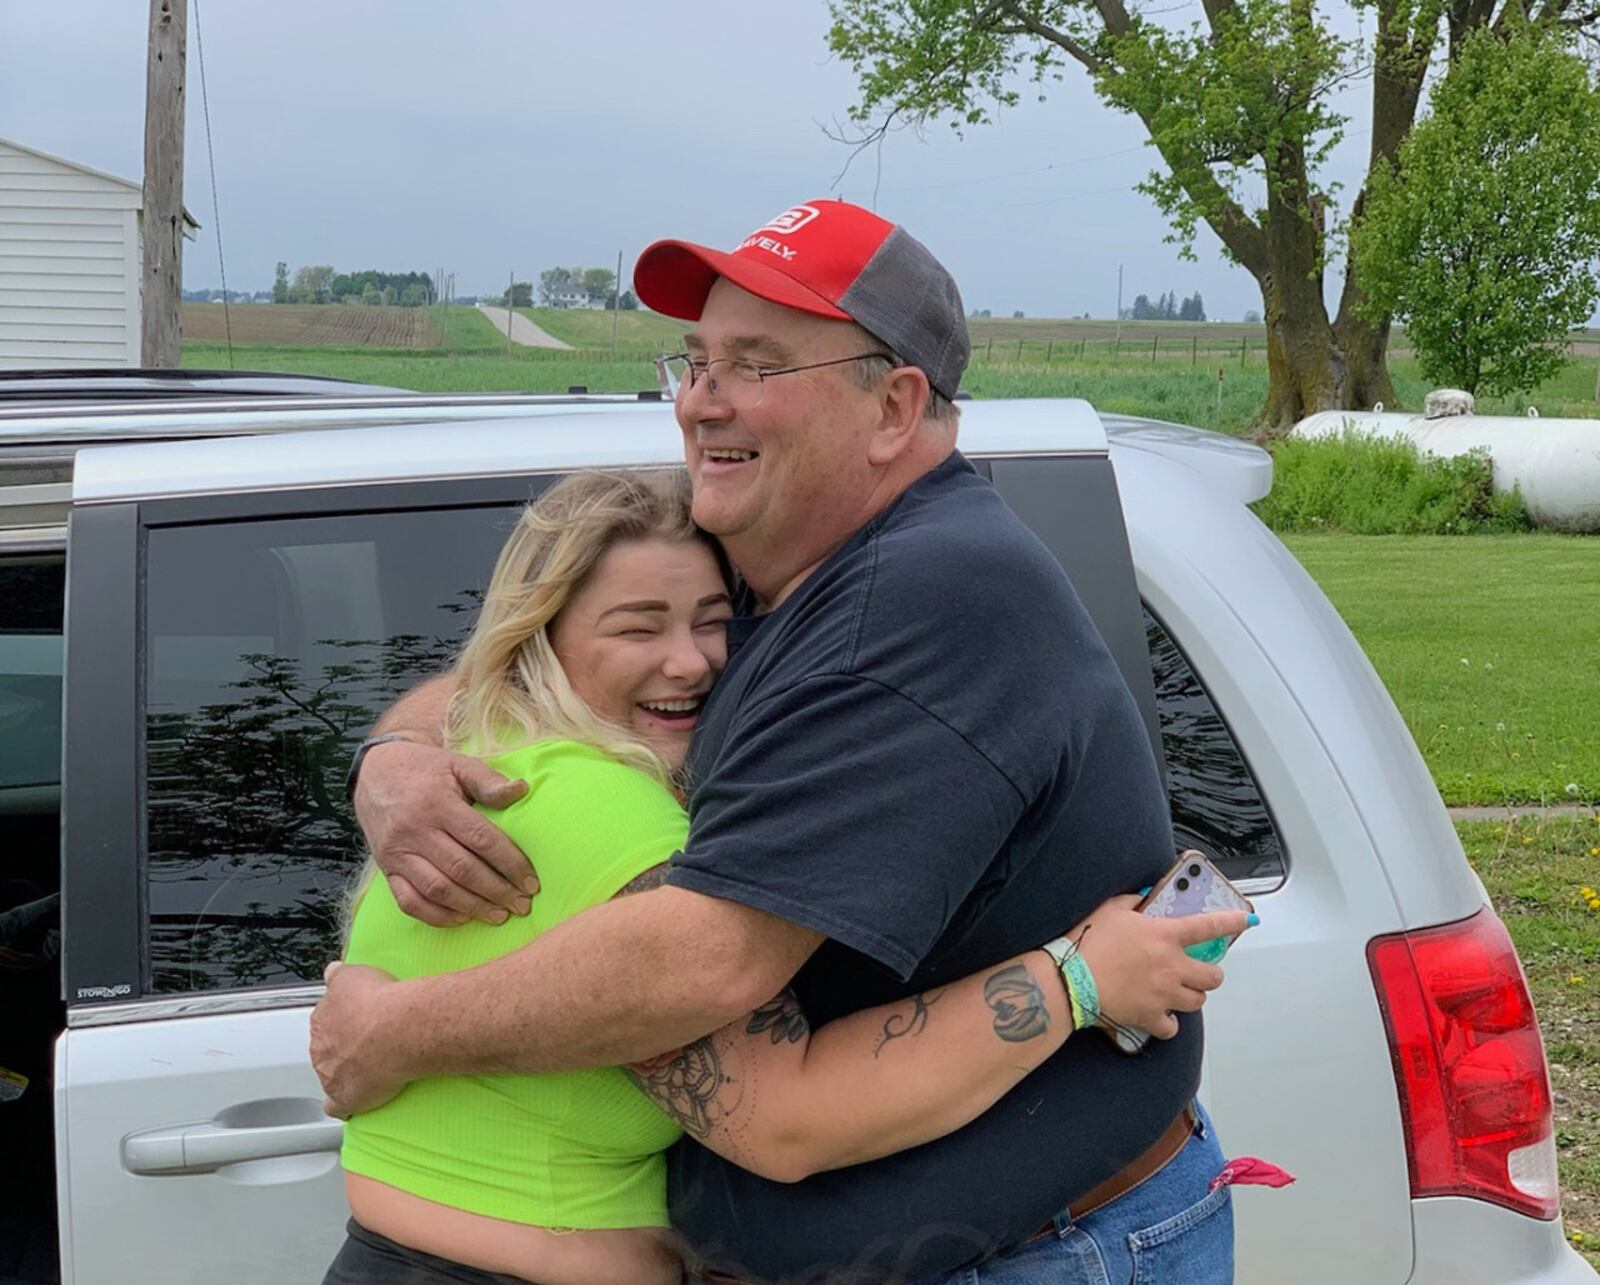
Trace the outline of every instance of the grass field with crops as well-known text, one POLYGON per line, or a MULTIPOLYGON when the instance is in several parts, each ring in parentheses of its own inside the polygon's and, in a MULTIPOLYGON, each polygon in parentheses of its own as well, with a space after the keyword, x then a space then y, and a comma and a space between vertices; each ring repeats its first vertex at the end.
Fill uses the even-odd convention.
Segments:
POLYGON ((1565 1226, 1569 1239, 1595 1265, 1600 1268, 1600 895, 1600 815, 1571 818, 1523 818, 1511 823, 1458 823, 1457 829, 1468 857, 1512 937, 1528 979, 1549 1061, 1565 1226))
POLYGON ((398 348, 430 348, 440 346, 445 338, 431 325, 432 309, 387 307, 352 307, 332 305, 231 305, 225 310, 221 303, 183 303, 181 312, 185 341, 224 343, 230 332, 235 345, 306 346, 398 348))
MULTIPOLYGON (((597 391, 632 391, 655 387, 653 353, 676 346, 684 324, 646 311, 625 312, 619 317, 618 362, 610 362, 612 314, 586 310, 520 309, 575 352, 511 347, 478 309, 460 306, 425 309, 250 305, 232 307, 235 368, 327 374, 426 391, 562 391, 578 383, 597 391)), ((976 397, 1085 397, 1105 411, 1153 416, 1232 433, 1245 432, 1265 398, 1268 383, 1261 327, 1218 323, 1124 323, 1124 342, 1112 338, 1114 322, 971 320, 975 355, 963 385, 976 397)), ((1594 398, 1597 359, 1577 358, 1533 395, 1480 400, 1484 413, 1521 414, 1532 404, 1544 415, 1592 416, 1600 413, 1594 398)), ((185 305, 185 365, 227 366, 219 304, 185 305)), ((1400 406, 1419 407, 1428 388, 1412 358, 1394 358, 1391 369, 1400 406)))

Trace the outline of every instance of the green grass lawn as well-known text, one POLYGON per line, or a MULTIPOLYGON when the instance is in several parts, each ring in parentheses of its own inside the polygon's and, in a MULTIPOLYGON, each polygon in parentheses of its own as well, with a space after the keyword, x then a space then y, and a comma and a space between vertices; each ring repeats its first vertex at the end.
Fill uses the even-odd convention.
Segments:
MULTIPOLYGON (((610 351, 612 343, 613 313, 587 309, 523 308, 516 310, 529 318, 554 337, 578 349, 610 351)), ((616 314, 618 351, 645 352, 676 351, 682 334, 689 328, 688 323, 641 309, 616 314)))
POLYGON ((1590 817, 1521 822, 1516 824, 1462 823, 1456 826, 1467 854, 1509 931, 1525 969, 1539 1019, 1550 1067, 1565 1224, 1570 1240, 1600 1268, 1600 912, 1590 907, 1582 891, 1600 889, 1600 814, 1590 817))
MULTIPOLYGON (((499 343, 450 351, 391 349, 288 348, 234 345, 233 369, 335 377, 406 389, 433 392, 476 391, 559 393, 580 384, 593 391, 626 392, 655 389, 658 385, 652 362, 641 358, 630 362, 597 361, 592 356, 549 349, 514 348, 509 356, 503 351, 504 338, 482 317, 467 318, 482 324, 499 343)), ((183 364, 189 368, 228 369, 228 354, 224 345, 185 343, 183 364)))
POLYGON ((1446 801, 1453 804, 1568 803, 1600 799, 1600 538, 1538 534, 1484 536, 1393 536, 1289 535, 1284 540, 1336 606, 1380 673, 1420 748, 1446 801))

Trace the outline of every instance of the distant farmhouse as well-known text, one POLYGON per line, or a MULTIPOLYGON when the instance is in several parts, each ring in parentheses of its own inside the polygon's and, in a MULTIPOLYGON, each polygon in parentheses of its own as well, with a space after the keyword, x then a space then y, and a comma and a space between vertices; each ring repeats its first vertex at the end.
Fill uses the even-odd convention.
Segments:
POLYGON ((560 309, 578 309, 601 308, 604 304, 600 301, 594 301, 586 291, 580 287, 572 286, 560 289, 551 295, 549 306, 560 309))
MULTIPOLYGON (((140 359, 140 275, 142 252, 142 186, 0 138, 0 369, 137 366, 140 359)), ((199 225, 185 210, 184 235, 192 241, 199 225)))

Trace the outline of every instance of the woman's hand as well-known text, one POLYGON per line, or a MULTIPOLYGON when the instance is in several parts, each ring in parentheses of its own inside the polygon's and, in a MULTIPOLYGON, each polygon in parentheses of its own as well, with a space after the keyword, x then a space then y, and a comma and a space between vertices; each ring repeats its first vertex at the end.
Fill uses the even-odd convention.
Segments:
POLYGON ((1159 1039, 1170 1039, 1179 1032, 1175 1013, 1198 1011, 1209 993, 1223 984, 1222 968, 1195 960, 1186 954, 1186 947, 1223 936, 1242 934, 1250 924, 1245 911, 1222 911, 1175 918, 1155 918, 1138 912, 1139 897, 1128 895, 1111 898, 1066 934, 1076 943, 1095 980, 1101 1012, 1107 1022, 1140 1029, 1159 1039))

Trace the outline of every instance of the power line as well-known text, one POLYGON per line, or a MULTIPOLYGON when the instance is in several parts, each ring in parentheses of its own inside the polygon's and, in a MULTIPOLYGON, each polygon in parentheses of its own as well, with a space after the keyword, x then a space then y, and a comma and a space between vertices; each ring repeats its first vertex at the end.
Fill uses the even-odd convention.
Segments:
POLYGON ((213 216, 216 233, 219 263, 219 272, 221 276, 226 339, 229 369, 234 369, 234 359, 231 337, 231 319, 226 281, 225 266, 211 128, 204 62, 199 0, 194 0, 194 10, 197 56, 199 64, 211 190, 213 198, 213 216))

